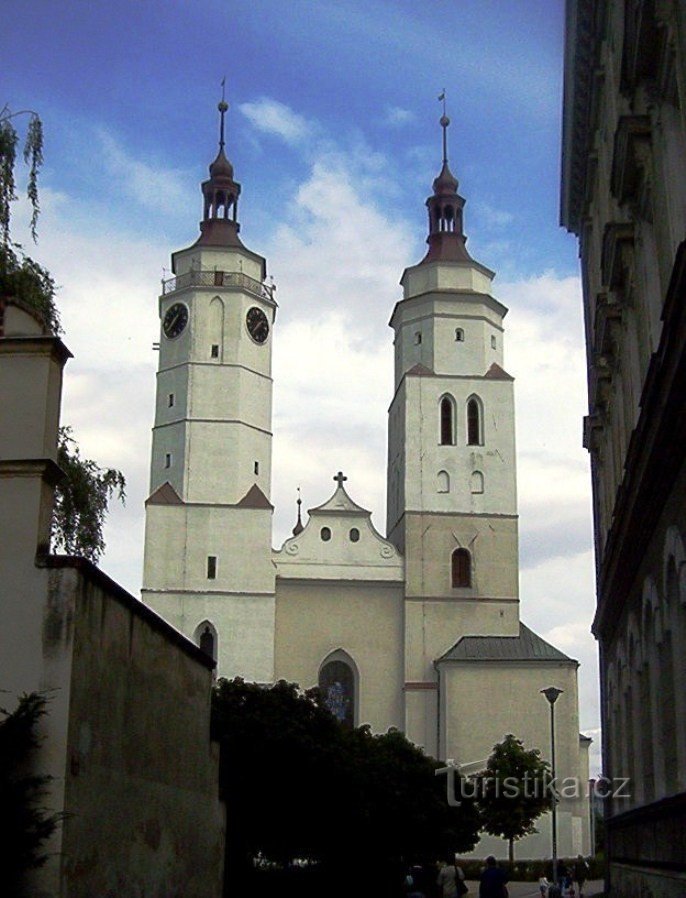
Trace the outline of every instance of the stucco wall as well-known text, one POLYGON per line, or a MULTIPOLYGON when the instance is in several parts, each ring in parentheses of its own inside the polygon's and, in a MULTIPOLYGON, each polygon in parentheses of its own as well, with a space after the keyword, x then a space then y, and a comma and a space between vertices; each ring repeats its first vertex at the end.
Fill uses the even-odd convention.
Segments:
POLYGON ((69 692, 69 722, 64 774, 65 792, 62 868, 63 884, 61 895, 71 898, 91 898, 95 895, 208 896, 220 894, 223 863, 223 810, 218 800, 217 747, 210 742, 209 725, 211 670, 149 613, 141 616, 132 598, 70 567, 50 571, 52 622, 49 650, 72 655, 71 678, 61 689, 69 692))
MULTIPOLYGON (((440 700, 445 725, 441 730, 440 756, 454 759, 460 765, 477 765, 468 772, 476 772, 491 753, 493 746, 509 733, 522 740, 526 748, 539 748, 543 759, 550 761, 550 707, 540 690, 553 684, 564 691, 555 704, 556 772, 559 787, 566 785, 570 790, 558 805, 560 857, 589 852, 588 839, 587 764, 579 749, 577 674, 576 662, 552 662, 475 662, 446 664, 443 669, 440 700), (578 781, 578 798, 571 797, 572 783, 562 783, 566 777, 578 781), (483 697, 478 703, 473 700, 476 695, 483 697)), ((540 835, 525 839, 518 850, 519 857, 549 857, 550 843, 549 822, 544 819, 539 824, 540 835)), ((505 850, 501 842, 499 856, 505 856, 505 850)), ((487 848, 480 845, 478 851, 482 854, 487 848)))
POLYGON ((391 726, 403 728, 402 690, 403 680, 403 583, 374 584, 306 581, 286 581, 277 579, 275 677, 299 683, 304 688, 317 685, 320 667, 330 654, 339 649, 344 650, 354 661, 359 673, 359 692, 357 724, 370 723, 375 732, 384 732, 391 726))

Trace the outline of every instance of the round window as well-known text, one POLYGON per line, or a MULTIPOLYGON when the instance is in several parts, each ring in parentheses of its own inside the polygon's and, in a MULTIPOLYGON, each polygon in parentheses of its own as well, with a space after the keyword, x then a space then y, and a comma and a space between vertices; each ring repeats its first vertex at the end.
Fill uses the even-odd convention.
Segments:
POLYGON ((351 542, 355 542, 359 541, 360 535, 360 531, 356 528, 352 528, 349 533, 349 538, 351 542))
POLYGON ((327 527, 323 527, 320 532, 320 534, 322 541, 329 541, 331 538, 331 530, 327 527))

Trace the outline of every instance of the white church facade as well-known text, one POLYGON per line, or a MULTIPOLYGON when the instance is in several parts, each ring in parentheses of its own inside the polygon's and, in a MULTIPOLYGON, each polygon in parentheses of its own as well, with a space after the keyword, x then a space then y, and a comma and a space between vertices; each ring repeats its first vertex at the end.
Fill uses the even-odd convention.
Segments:
MULTIPOLYGON (((580 781, 580 796, 562 799, 558 812, 559 856, 590 853, 588 802, 582 792, 588 779, 588 740, 578 733, 577 664, 520 622, 513 378, 504 369, 504 306, 491 294, 494 273, 468 255, 462 220, 464 203, 448 165, 446 147, 447 118, 443 117, 443 165, 427 203, 429 219, 428 253, 402 275, 403 295, 391 315, 395 352, 395 388, 388 415, 387 534, 378 533, 341 472, 329 499, 311 511, 279 549, 273 549, 271 490, 272 394, 271 359, 276 307, 263 258, 242 245, 237 217, 240 187, 224 151, 225 106, 221 104, 220 150, 202 187, 205 211, 196 243, 172 255, 173 278, 165 283, 159 302, 161 329, 149 496, 147 500, 143 600, 217 659, 218 675, 269 683, 281 678, 308 687, 320 684, 333 711, 349 725, 369 724, 378 733, 395 726, 435 758, 454 759, 470 773, 481 769, 493 746, 509 732, 550 758, 549 706, 539 691, 552 685, 564 691, 555 705, 557 774, 580 781)), ((537 833, 518 844, 518 857, 550 856, 549 820, 542 820, 537 833)), ((477 849, 504 855, 504 844, 487 836, 477 849)))

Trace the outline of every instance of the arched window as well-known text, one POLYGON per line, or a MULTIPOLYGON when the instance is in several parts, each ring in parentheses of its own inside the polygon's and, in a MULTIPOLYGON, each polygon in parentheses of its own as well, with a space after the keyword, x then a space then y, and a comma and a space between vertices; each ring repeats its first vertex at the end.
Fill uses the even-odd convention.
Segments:
POLYGON ((450 478, 448 472, 444 470, 438 472, 437 479, 437 493, 450 493, 450 478))
POLYGON ((464 330, 461 328, 456 328, 455 331, 455 340, 458 342, 464 342, 464 330))
POLYGON ((346 653, 340 650, 332 654, 320 669, 318 684, 324 700, 325 705, 344 727, 351 728, 355 727, 356 705, 356 673, 352 661, 346 653))
POLYGON ((478 471, 474 471, 471 476, 471 494, 482 494, 484 491, 484 476, 482 472, 478 471))
POLYGON ((218 646, 217 631, 210 621, 206 620, 199 624, 195 631, 194 640, 201 650, 213 660, 217 661, 217 650, 218 646))
POLYGON ((452 586, 454 588, 471 587, 471 556, 468 550, 463 548, 458 548, 452 554, 451 572, 452 586))
POLYGON ((467 445, 480 445, 483 443, 482 434, 482 417, 480 400, 473 396, 467 401, 467 445))
POLYGON ((444 396, 440 402, 440 445, 455 445, 455 404, 451 396, 444 396))

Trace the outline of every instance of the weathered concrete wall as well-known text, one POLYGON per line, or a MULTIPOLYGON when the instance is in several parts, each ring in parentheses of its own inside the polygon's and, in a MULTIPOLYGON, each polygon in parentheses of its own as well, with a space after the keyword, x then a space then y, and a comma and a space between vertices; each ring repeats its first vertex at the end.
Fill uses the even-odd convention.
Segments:
POLYGON ((223 813, 218 799, 217 746, 210 743, 209 728, 211 670, 199 657, 199 653, 146 608, 90 566, 66 567, 51 571, 52 609, 61 609, 61 620, 53 620, 52 639, 72 651, 70 706, 65 776, 65 792, 61 895, 76 898, 111 895, 178 896, 203 898, 220 894, 223 862, 223 813))

